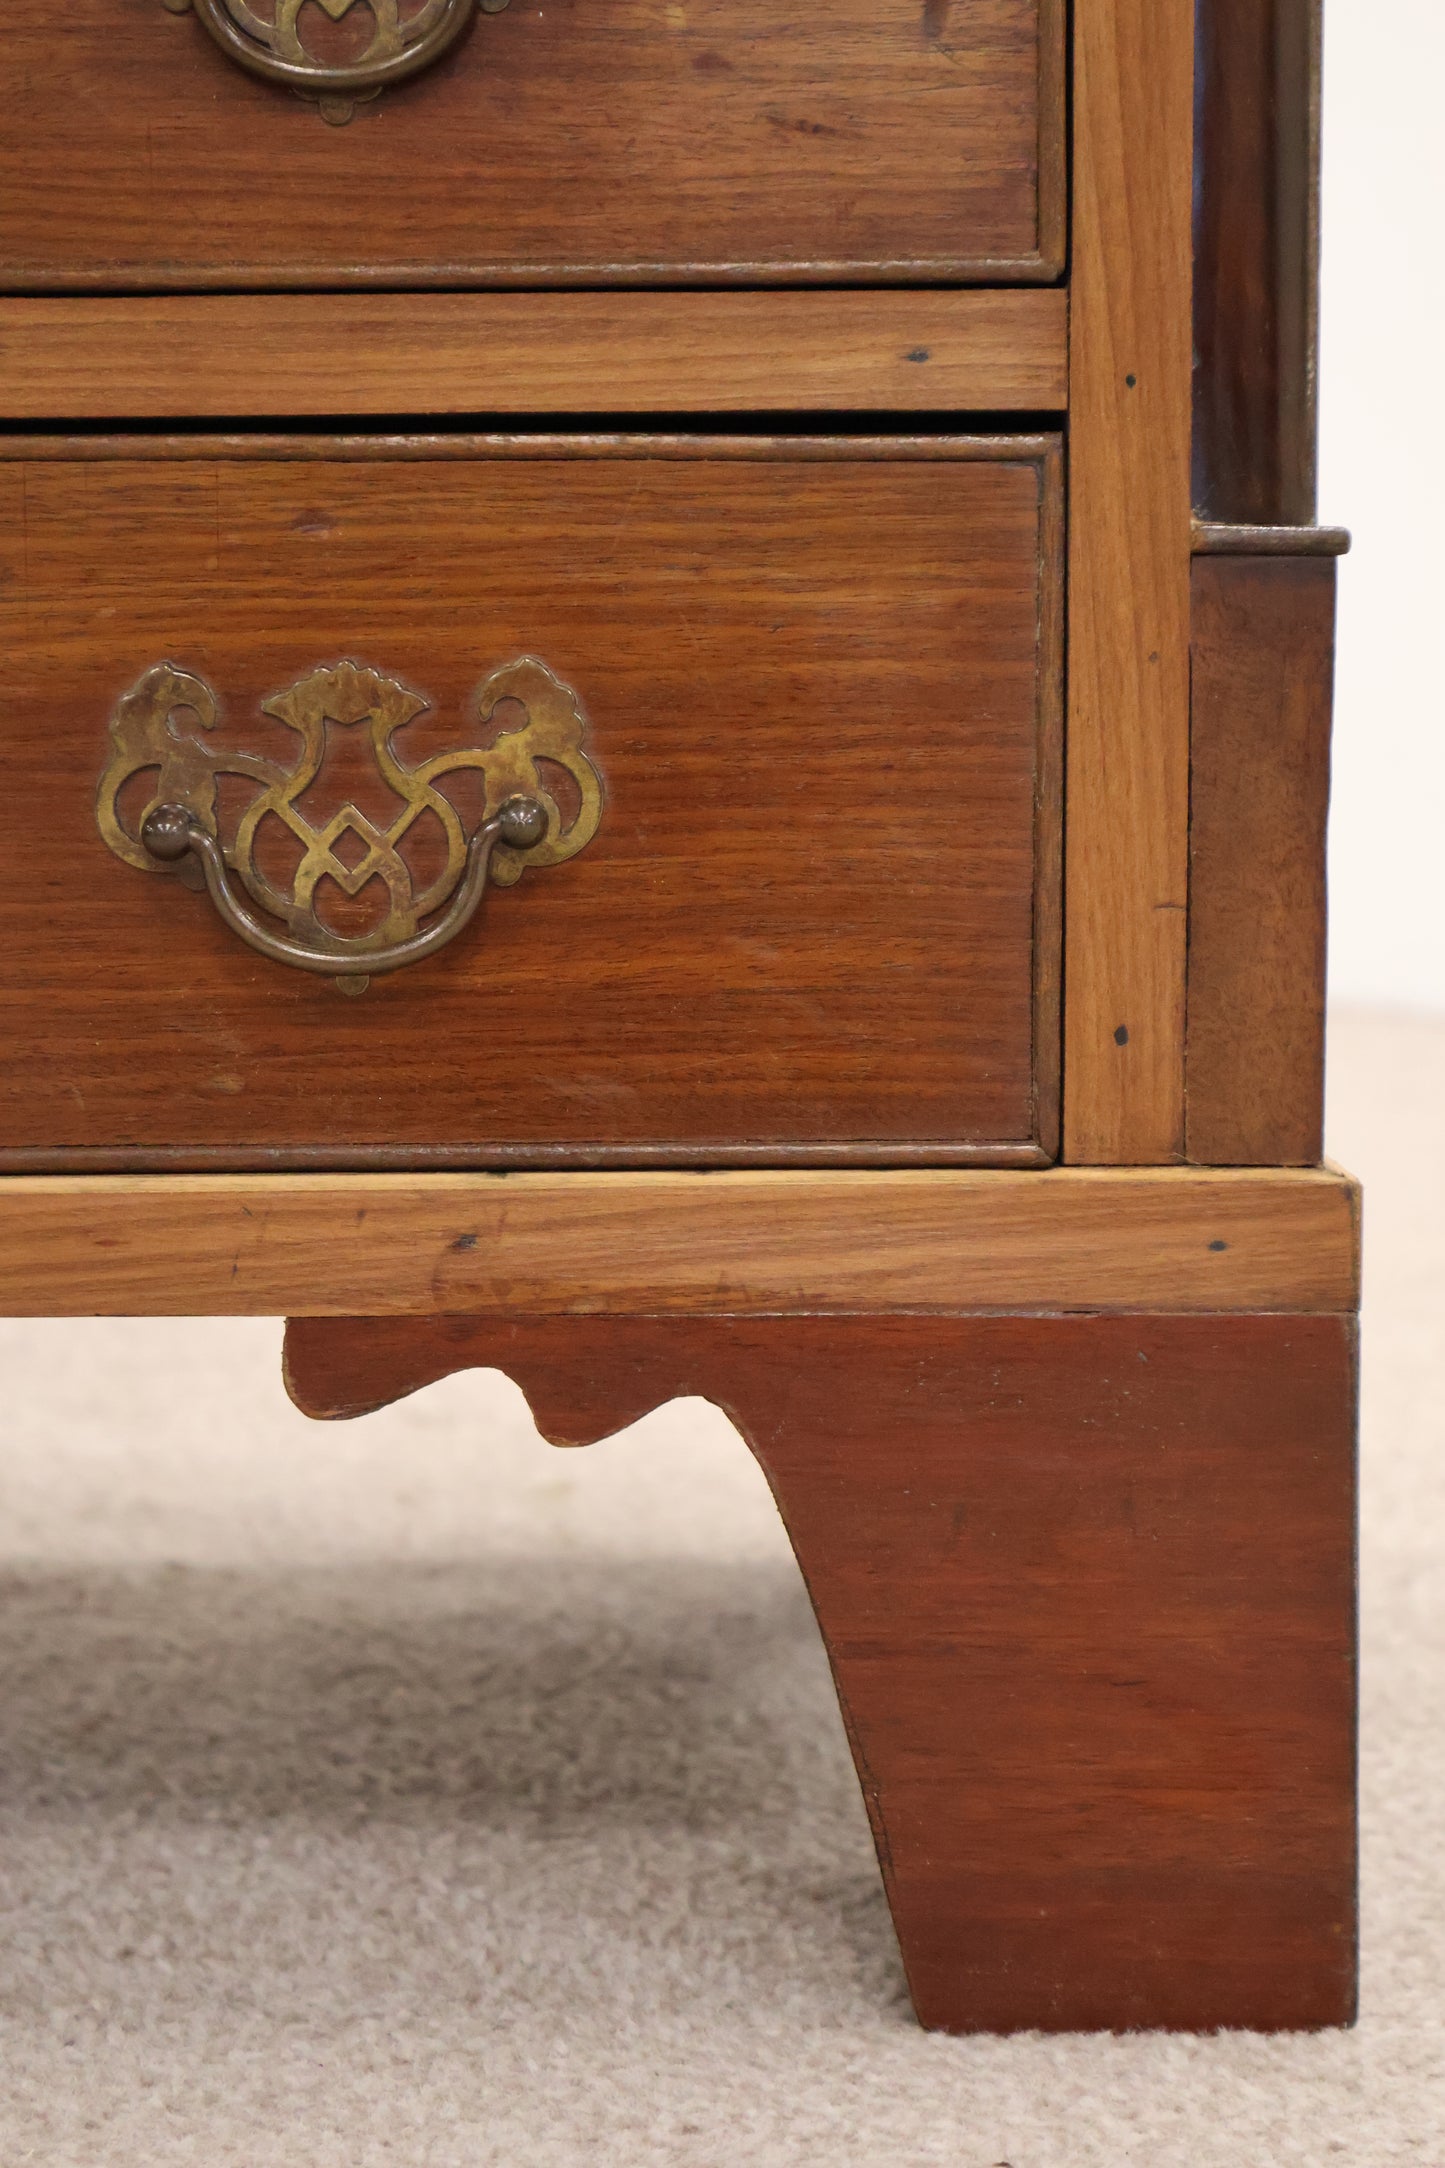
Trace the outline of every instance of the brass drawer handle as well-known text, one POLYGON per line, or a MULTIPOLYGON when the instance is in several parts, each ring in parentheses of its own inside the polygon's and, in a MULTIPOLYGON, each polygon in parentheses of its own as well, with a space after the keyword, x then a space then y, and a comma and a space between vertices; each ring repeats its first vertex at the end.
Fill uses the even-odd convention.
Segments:
POLYGON ((112 749, 97 792, 97 822, 104 841, 125 863, 150 872, 179 872, 191 887, 205 887, 222 920, 249 946, 275 961, 331 978, 341 992, 362 993, 371 979, 433 955, 471 923, 487 885, 511 886, 526 866, 554 865, 577 854, 596 833, 602 809, 601 777, 584 749, 585 723, 575 694, 536 659, 525 658, 494 671, 479 690, 477 706, 481 737, 506 702, 524 711, 518 726, 411 765, 392 743, 395 734, 428 711, 430 703, 395 680, 349 662, 317 670, 262 704, 262 713, 296 732, 302 746, 291 767, 240 747, 206 741, 220 724, 220 703, 205 681, 168 663, 153 666, 119 702, 109 724, 112 749), (348 801, 318 827, 301 803, 325 764, 329 731, 363 728, 379 791, 401 807, 384 827, 348 801), (363 935, 339 934, 317 915, 317 890, 326 880, 352 898, 379 880, 386 898, 386 918, 363 935), (416 875, 402 846, 423 816, 439 823, 446 860, 429 879, 416 875), (287 892, 258 862, 257 839, 269 820, 299 858, 287 892), (470 829, 439 782, 466 769, 479 773, 485 793, 481 819, 470 829), (233 828, 223 833, 217 780, 242 777, 257 787, 233 828), (570 777, 565 813, 547 779, 548 766, 570 777), (143 801, 126 787, 143 774, 155 777, 143 801))
POLYGON ((332 977, 340 991, 364 993, 371 977, 390 972, 435 953, 469 924, 482 900, 494 845, 501 841, 520 851, 533 847, 546 834, 546 812, 537 800, 517 795, 473 834, 467 852, 464 875, 444 913, 423 931, 386 948, 364 953, 365 975, 357 973, 357 952, 324 943, 313 948, 268 930, 231 886, 221 846, 185 806, 159 805, 142 823, 141 841, 152 856, 163 863, 176 863, 189 851, 199 859, 212 902, 227 925, 252 948, 274 960, 332 977))
MULTIPOLYGON (((369 0, 374 29, 370 44, 354 63, 328 64, 311 57, 303 43, 299 21, 305 0, 275 0, 270 18, 253 10, 246 0, 163 0, 173 13, 193 9, 218 48, 246 71, 318 102, 323 118, 338 126, 350 120, 357 105, 428 67, 457 41, 472 16, 474 0, 427 0, 410 17, 400 15, 400 0, 369 0)), ((358 0, 318 0, 331 20, 340 22, 358 0)), ((499 13, 508 0, 475 0, 485 13, 499 13)))

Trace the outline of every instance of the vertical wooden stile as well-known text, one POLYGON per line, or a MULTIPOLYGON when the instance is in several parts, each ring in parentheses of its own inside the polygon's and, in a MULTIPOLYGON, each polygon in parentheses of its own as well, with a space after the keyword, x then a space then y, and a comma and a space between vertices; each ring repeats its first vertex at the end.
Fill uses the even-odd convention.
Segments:
POLYGON ((1191 1162, 1228 1165, 1312 1165, 1322 1154, 1325 1038, 1326 856, 1336 563, 1330 555, 1203 554, 1195 559, 1193 701, 1191 757, 1191 888, 1187 1065, 1188 1149, 1191 1162))
POLYGON ((1211 522, 1301 525, 1315 518, 1319 126, 1322 0, 1197 0, 1193 501, 1196 512, 1211 522))
POLYGON ((1193 10, 1190 0, 1077 0, 1075 12, 1075 192, 1071 340, 1070 643, 1066 916, 1064 1157, 1076 1163, 1161 1163, 1182 1157, 1188 818, 1193 10))

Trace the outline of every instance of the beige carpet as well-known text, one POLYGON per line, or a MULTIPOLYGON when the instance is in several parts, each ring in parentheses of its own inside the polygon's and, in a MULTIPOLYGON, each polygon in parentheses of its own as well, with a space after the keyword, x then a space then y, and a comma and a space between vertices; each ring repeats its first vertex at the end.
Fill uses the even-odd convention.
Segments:
POLYGON ((705 1404, 676 1405, 586 1455, 542 1447, 514 1388, 491 1375, 458 1379, 359 1425, 310 1427, 283 1400, 269 1322, 3 1325, 3 1947, 0 1951, 0 2168, 196 2163, 209 2168, 563 2168, 862 2168, 1250 2167, 1445 2163, 1441 1849, 1444 1709, 1445 1024, 1345 1015, 1337 1021, 1333 1150, 1370 1180, 1365 1519, 1365 1961, 1362 2026, 1352 2035, 945 2040, 920 2034, 907 2012, 866 1828, 811 1620, 762 1480, 730 1428, 705 1404))

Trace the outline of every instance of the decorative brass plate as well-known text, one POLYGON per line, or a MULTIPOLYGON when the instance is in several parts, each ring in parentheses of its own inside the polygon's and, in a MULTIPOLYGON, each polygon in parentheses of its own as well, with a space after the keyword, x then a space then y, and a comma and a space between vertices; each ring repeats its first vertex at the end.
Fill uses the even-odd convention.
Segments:
POLYGON ((279 961, 332 978, 343 992, 363 992, 371 977, 432 955, 471 921, 487 884, 511 886, 526 866, 553 866, 581 851, 598 829, 602 804, 601 777, 584 750, 585 725, 576 695, 539 660, 524 658, 493 671, 476 694, 480 735, 505 701, 519 704, 525 720, 491 738, 408 765, 391 742, 397 732, 429 711, 431 703, 395 680, 348 661, 316 670, 262 704, 262 712, 295 732, 302 744, 292 765, 206 741, 221 720, 218 698, 205 681, 166 662, 151 667, 119 702, 109 723, 112 750, 97 791, 97 822, 104 841, 126 863, 144 871, 179 871, 192 887, 206 886, 221 917, 248 945, 279 961), (347 801, 318 828, 300 804, 326 759, 328 726, 365 732, 370 764, 382 798, 401 807, 384 826, 347 801), (386 896, 386 916, 360 934, 337 932, 317 914, 318 886, 328 880, 351 899, 379 879, 386 896), (417 876, 402 848, 426 815, 439 824, 445 859, 430 876, 417 876), (281 824, 280 840, 298 860, 287 891, 258 861, 258 841, 269 818, 281 824), (480 774, 485 800, 470 825, 439 782, 469 769, 480 774), (245 778, 257 787, 232 831, 219 820, 219 777, 245 778), (537 763, 549 763, 570 777, 565 813, 537 763), (149 770, 156 776, 148 798, 125 792, 130 779, 149 770))
MULTIPOLYGON (((349 63, 331 64, 314 58, 303 41, 300 21, 306 0, 262 0, 259 9, 246 0, 163 0, 172 13, 194 11, 219 48, 245 70, 316 101, 325 120, 340 126, 352 118, 356 105, 429 66, 453 45, 470 20, 475 3, 486 13, 500 13, 508 0, 424 0, 408 14, 402 13, 402 0, 364 0, 373 21, 373 35, 365 50, 349 63)), ((317 0, 332 22, 342 21, 361 0, 317 0)))

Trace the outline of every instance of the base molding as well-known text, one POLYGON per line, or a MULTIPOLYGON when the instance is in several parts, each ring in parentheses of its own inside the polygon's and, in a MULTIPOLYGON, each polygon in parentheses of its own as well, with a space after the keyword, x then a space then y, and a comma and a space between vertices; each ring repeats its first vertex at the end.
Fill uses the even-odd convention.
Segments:
POLYGON ((1358 1189, 1347 1176, 1325 1169, 1079 1168, 1024 1172, 937 1170, 584 1174, 13 1176, 0 1178, 0 1313, 11 1315, 201 1315, 660 1314, 707 1315, 1069 1310, 1348 1312, 1358 1303, 1358 1189))

